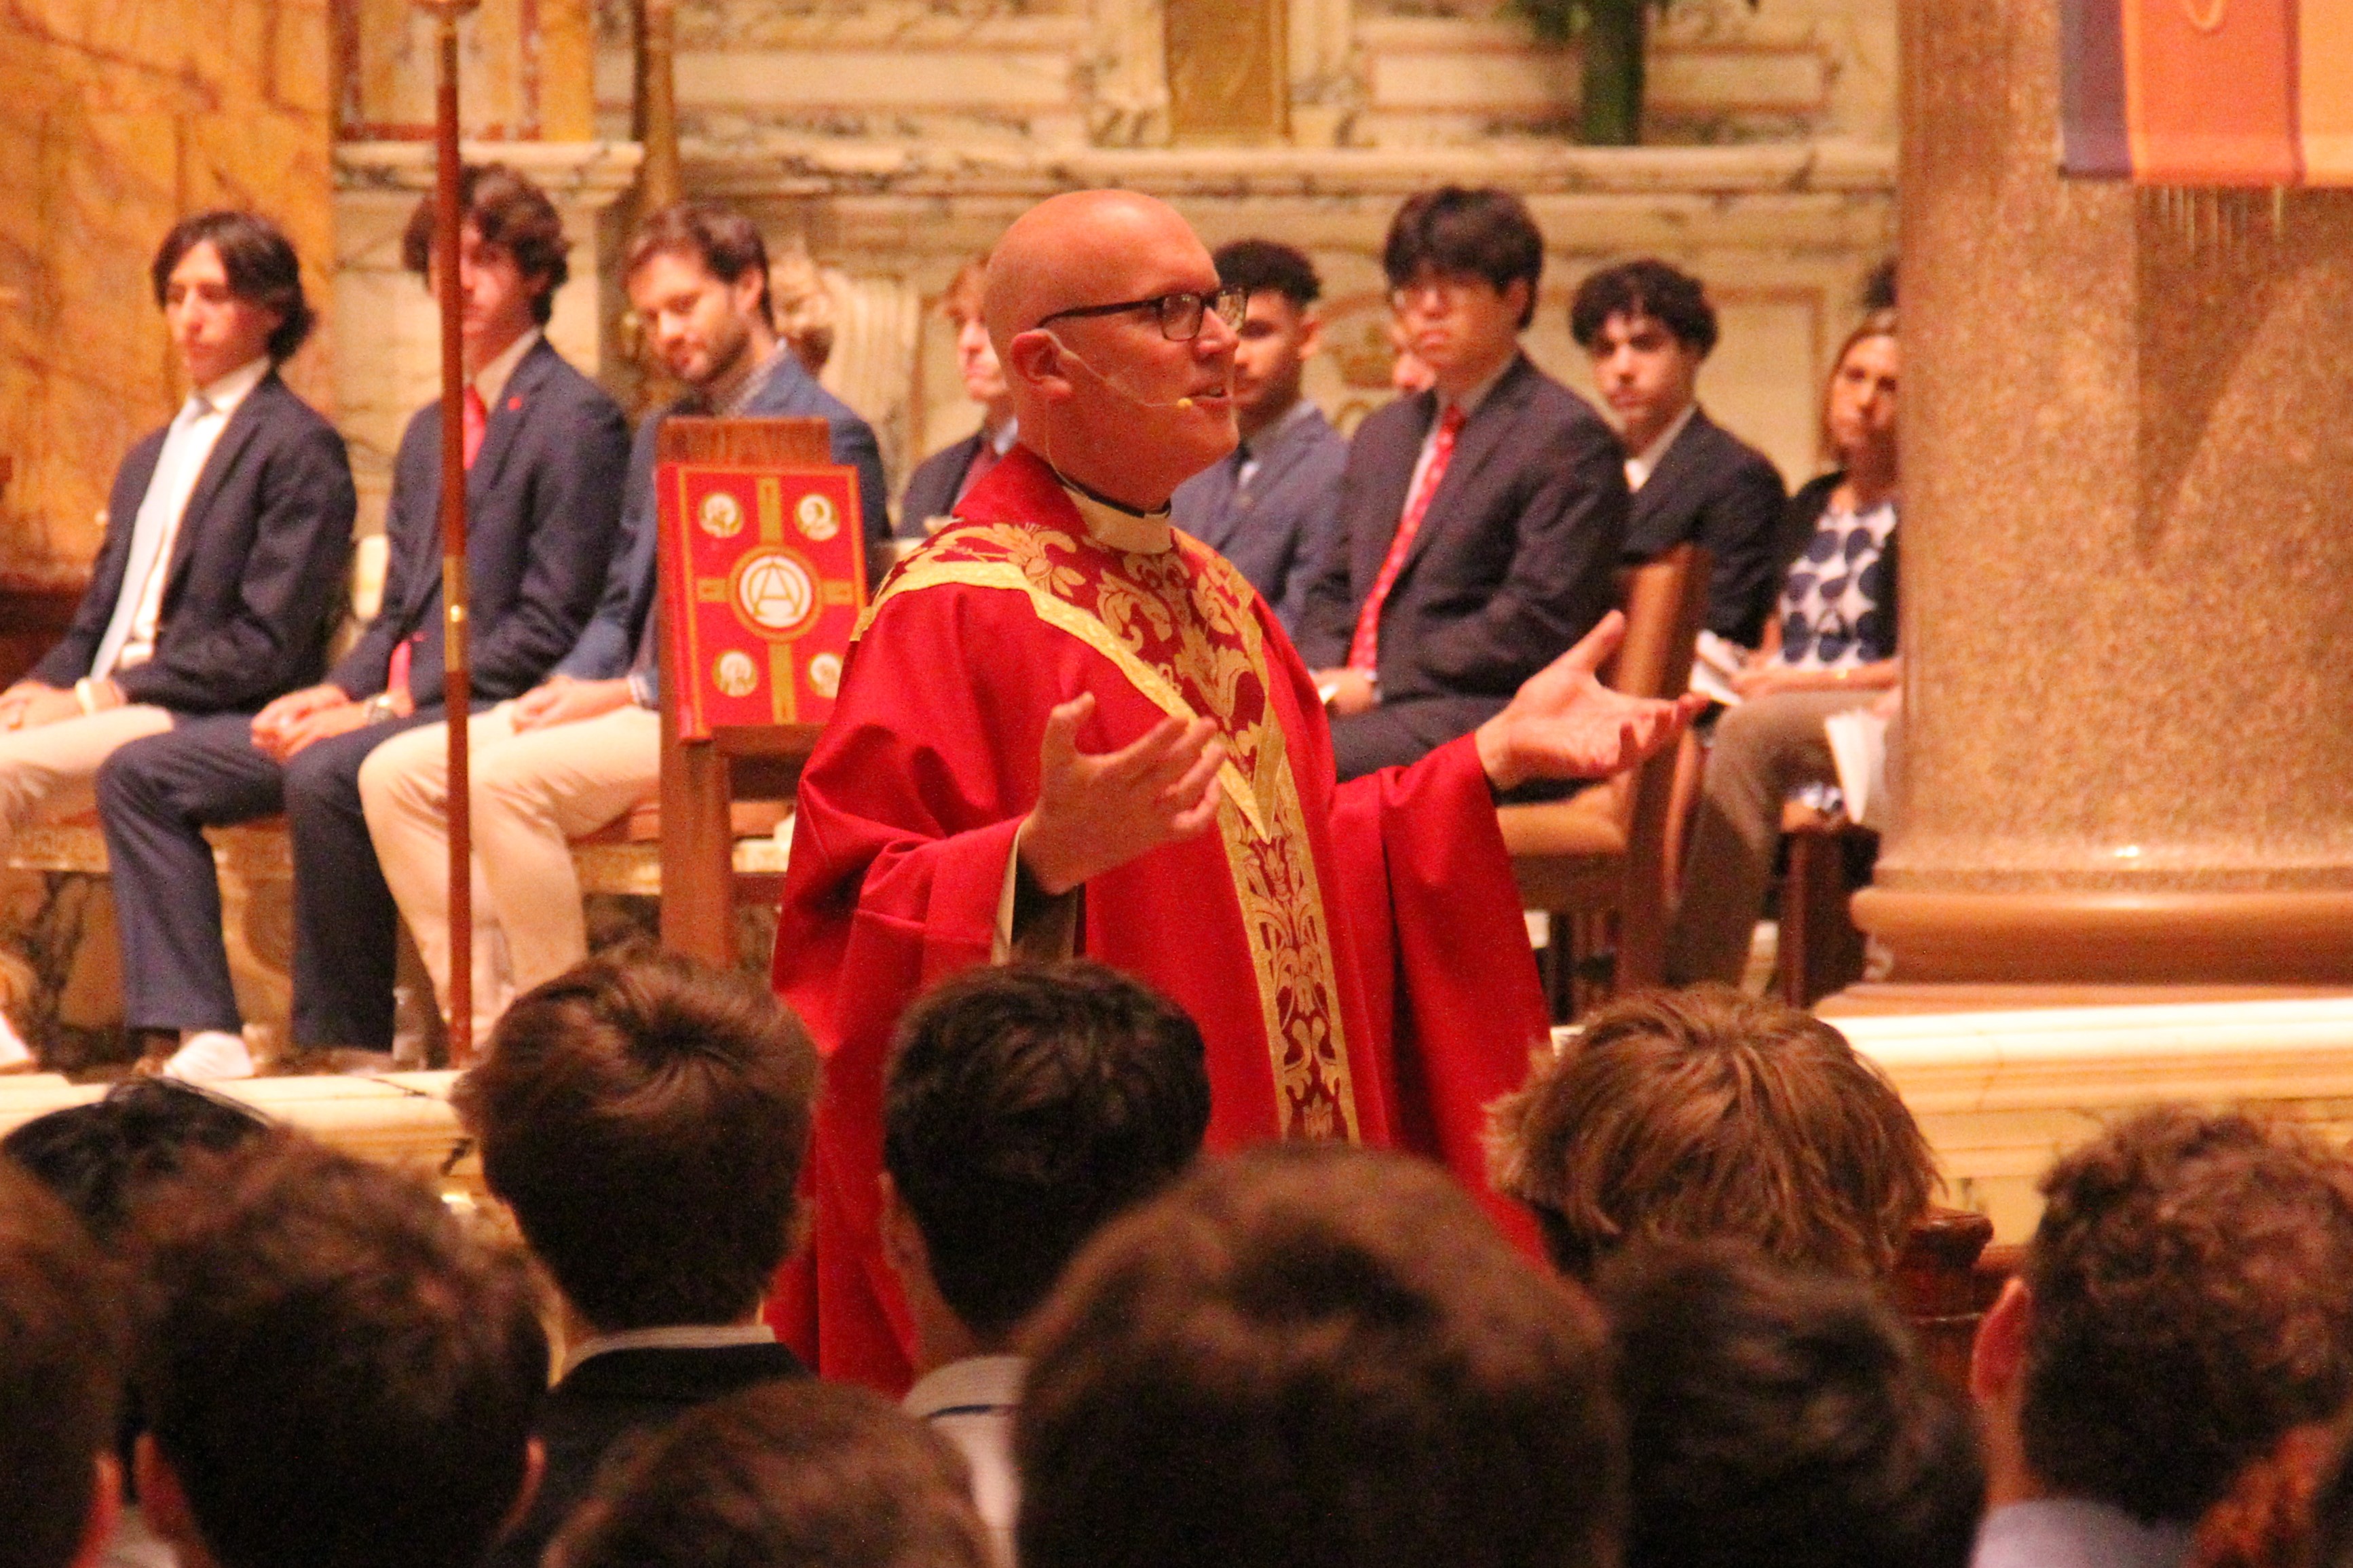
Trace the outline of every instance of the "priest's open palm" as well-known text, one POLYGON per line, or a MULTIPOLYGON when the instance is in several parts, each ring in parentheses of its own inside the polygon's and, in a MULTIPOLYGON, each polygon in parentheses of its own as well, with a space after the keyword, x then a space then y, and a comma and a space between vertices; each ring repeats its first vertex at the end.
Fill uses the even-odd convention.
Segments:
POLYGON ((1168 717, 1141 738, 1118 751, 1093 754, 1079 752, 1075 737, 1095 705, 1092 694, 1085 693, 1051 710, 1040 745, 1040 797, 1021 832, 1019 853, 1023 864, 1046 893, 1057 896, 1165 844, 1196 837, 1214 821, 1218 772, 1226 756, 1213 721, 1168 717))
POLYGON ((1533 779, 1602 778, 1634 765, 1673 739, 1704 706, 1704 700, 1690 693, 1675 700, 1639 699, 1610 690, 1600 683, 1595 672, 1617 648, 1624 635, 1624 617, 1613 610, 1572 648, 1525 682, 1504 710, 1481 726, 1475 737, 1482 766, 1497 789, 1508 789, 1533 779))

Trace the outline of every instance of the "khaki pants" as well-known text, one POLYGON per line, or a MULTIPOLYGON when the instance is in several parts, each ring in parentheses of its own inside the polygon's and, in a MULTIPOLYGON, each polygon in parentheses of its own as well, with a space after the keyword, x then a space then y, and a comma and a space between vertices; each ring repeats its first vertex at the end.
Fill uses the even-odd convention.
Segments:
POLYGON ((95 805, 93 781, 101 765, 120 746, 172 729, 172 714, 157 706, 132 704, 27 729, 0 732, 0 849, 29 825, 86 813, 95 805))
MULTIPOLYGON (((565 971, 586 954, 586 922, 568 841, 605 826, 655 793, 659 780, 659 717, 655 711, 631 705, 586 720, 517 733, 512 723, 512 704, 501 704, 470 721, 473 858, 474 1038, 480 1043, 512 997, 565 971)), ((446 725, 427 725, 393 737, 370 754, 358 772, 362 802, 378 859, 447 1013, 451 943, 448 911, 446 725)))
POLYGON ((1684 889, 1668 941, 1667 980, 1678 986, 1709 979, 1737 984, 1745 969, 1752 931, 1761 911, 1778 847, 1783 805, 1790 792, 1810 782, 1832 782, 1836 774, 1823 724, 1830 716, 1871 703, 1881 693, 1867 691, 1783 692, 1750 700, 1730 710, 1716 726, 1705 768, 1702 799, 1685 858, 1684 889))

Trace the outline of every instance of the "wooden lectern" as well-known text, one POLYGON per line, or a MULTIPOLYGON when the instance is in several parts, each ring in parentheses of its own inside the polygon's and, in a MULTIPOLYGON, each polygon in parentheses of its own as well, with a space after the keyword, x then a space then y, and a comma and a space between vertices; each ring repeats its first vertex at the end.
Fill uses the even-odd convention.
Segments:
MULTIPOLYGON (((662 686, 660 794, 661 942, 665 948, 727 968, 736 962, 733 912, 736 891, 731 805, 739 790, 749 798, 790 798, 822 727, 812 724, 716 726, 708 741, 681 741, 678 716, 684 673, 677 669, 670 636, 659 641, 662 686)), ((672 419, 659 429, 656 461, 775 466, 825 465, 831 463, 829 425, 820 418, 672 419)), ((679 568, 670 531, 662 530, 659 542, 661 580, 668 583, 679 568)))

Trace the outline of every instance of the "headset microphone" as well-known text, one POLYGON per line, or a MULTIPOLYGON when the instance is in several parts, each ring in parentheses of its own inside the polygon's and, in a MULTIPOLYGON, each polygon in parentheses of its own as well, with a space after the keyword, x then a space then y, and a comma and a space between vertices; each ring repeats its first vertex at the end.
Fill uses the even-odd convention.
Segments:
POLYGON ((1046 334, 1054 341, 1063 354, 1086 369, 1090 374, 1120 397, 1139 407, 1147 408, 1171 408, 1189 410, 1197 406, 1196 397, 1187 395, 1172 400, 1151 399, 1140 396, 1121 383, 1120 379, 1099 369, 1067 345, 1056 335, 1050 331, 1046 334))

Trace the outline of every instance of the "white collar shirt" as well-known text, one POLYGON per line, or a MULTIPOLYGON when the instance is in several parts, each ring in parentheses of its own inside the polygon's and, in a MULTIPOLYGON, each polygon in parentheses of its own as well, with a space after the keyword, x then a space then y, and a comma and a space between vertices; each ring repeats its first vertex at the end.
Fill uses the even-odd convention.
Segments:
POLYGON ((127 638, 114 660, 113 668, 127 668, 145 662, 153 656, 166 584, 171 575, 178 534, 201 475, 236 409, 269 373, 273 363, 264 355, 237 367, 192 393, 171 428, 149 488, 169 500, 168 522, 145 582, 123 586, 140 595, 127 638))
POLYGON ((1012 1427, 1018 1406, 1027 1362, 1018 1355, 971 1357, 942 1366, 917 1382, 902 1405, 908 1415, 934 1427, 964 1454, 971 1469, 976 1507, 1000 1546, 1002 1561, 1013 1563, 1013 1531, 1018 1510, 1019 1482, 1012 1454, 1012 1427))
POLYGON ((1654 472, 1665 455, 1691 421, 1697 410, 1697 403, 1690 402, 1641 452, 1628 457, 1625 461, 1625 474, 1630 491, 1639 491, 1654 472))
POLYGON ((1457 398, 1440 393, 1430 428, 1426 435, 1406 493, 1407 504, 1419 493, 1435 457, 1446 410, 1451 406, 1461 406, 1464 424, 1475 415, 1503 378, 1518 361, 1520 355, 1516 350, 1490 374, 1457 398))

